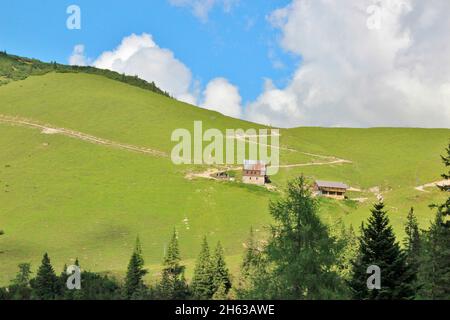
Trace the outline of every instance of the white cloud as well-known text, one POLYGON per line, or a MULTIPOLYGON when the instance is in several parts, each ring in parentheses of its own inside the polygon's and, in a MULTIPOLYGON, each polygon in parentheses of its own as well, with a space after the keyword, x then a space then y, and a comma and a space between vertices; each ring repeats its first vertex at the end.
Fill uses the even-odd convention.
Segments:
MULTIPOLYGON (((201 87, 198 81, 193 80, 191 70, 175 57, 172 51, 161 48, 155 43, 151 35, 145 33, 141 35, 133 34, 124 38, 119 46, 112 50, 103 53, 91 64, 98 68, 111 70, 129 75, 136 75, 147 81, 154 82, 157 86, 166 91, 179 100, 195 105, 201 103, 202 107, 220 112, 228 116, 241 117, 241 98, 237 87, 229 83, 227 79, 221 78, 214 79, 208 83, 205 90, 201 94, 201 87)), ((85 49, 83 45, 77 45, 70 59, 70 64, 87 65, 87 60, 84 53, 85 49)))
POLYGON ((367 0, 361 1, 293 0, 291 4, 272 13, 269 19, 273 26, 280 29, 282 33, 281 46, 287 51, 302 57, 302 62, 285 88, 275 88, 270 82, 256 101, 249 104, 245 114, 248 119, 280 126, 318 125, 327 126, 405 126, 450 127, 450 2, 446 0, 423 1, 419 0, 367 0), (375 23, 379 28, 368 28, 368 22, 375 23), (373 11, 366 8, 375 5, 379 10, 373 11))
POLYGON ((223 78, 217 78, 210 81, 205 90, 203 94, 204 98, 203 102, 201 106, 204 108, 217 111, 225 115, 237 118, 241 118, 241 104, 242 100, 237 87, 231 84, 227 79, 223 78))
MULTIPOLYGON (((125 38, 116 49, 104 53, 94 62, 95 66, 138 76, 148 81, 152 81, 178 99, 232 116, 245 118, 252 121, 285 127, 305 125, 322 126, 351 126, 355 127, 390 126, 450 127, 450 2, 446 0, 435 0, 427 2, 420 0, 342 0, 338 2, 325 0, 293 0, 291 4, 272 13, 268 19, 273 26, 281 31, 280 45, 284 50, 303 58, 286 87, 278 88, 268 79, 262 93, 256 100, 247 104, 244 111, 238 88, 222 77, 214 79, 203 90, 198 81, 193 80, 192 73, 189 68, 176 58, 171 50, 160 48, 148 34, 134 35, 125 38)), ((83 45, 75 46, 70 64, 87 64, 83 45)), ((178 0, 179 5, 193 2, 188 0, 178 0)), ((276 62, 276 57, 269 52, 269 57, 276 62)))
POLYGON ((154 42, 151 35, 145 34, 139 35, 133 34, 123 39, 120 45, 112 51, 105 52, 94 62, 94 66, 99 68, 112 70, 129 75, 136 75, 149 82, 154 81, 157 86, 173 95, 177 99, 190 103, 195 103, 196 99, 191 92, 192 86, 192 74, 189 68, 185 66, 182 62, 175 58, 173 52, 167 49, 161 48, 154 42))
POLYGON ((218 5, 222 6, 222 7, 225 12, 229 12, 240 0, 168 0, 171 5, 179 7, 187 7, 191 9, 192 13, 202 21, 205 22, 208 20, 208 13, 212 10, 214 6, 218 5))
POLYGON ((80 44, 74 47, 72 54, 69 58, 69 65, 85 66, 88 64, 87 59, 85 56, 85 49, 84 45, 80 44))

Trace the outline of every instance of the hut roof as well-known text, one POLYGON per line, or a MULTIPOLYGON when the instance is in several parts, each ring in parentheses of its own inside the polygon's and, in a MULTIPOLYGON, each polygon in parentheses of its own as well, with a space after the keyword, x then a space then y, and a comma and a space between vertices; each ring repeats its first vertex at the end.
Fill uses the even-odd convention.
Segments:
POLYGON ((326 181, 320 180, 316 180, 316 182, 315 182, 319 188, 331 188, 344 189, 348 189, 349 187, 345 184, 341 182, 326 181))

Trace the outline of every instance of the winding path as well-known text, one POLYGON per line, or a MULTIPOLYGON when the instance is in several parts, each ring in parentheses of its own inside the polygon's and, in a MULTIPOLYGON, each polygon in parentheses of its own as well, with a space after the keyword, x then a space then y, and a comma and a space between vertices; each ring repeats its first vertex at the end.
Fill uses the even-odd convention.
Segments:
POLYGON ((45 134, 59 134, 84 141, 91 143, 100 145, 104 145, 121 149, 150 155, 160 157, 169 157, 166 153, 158 150, 117 142, 98 137, 84 133, 64 128, 59 128, 54 126, 48 125, 44 125, 32 120, 21 118, 8 116, 0 114, 0 122, 32 128, 39 129, 45 134))
POLYGON ((430 192, 424 189, 426 188, 441 186, 449 186, 450 184, 450 180, 440 180, 442 181, 437 181, 419 186, 415 187, 416 190, 423 192, 430 192))
MULTIPOLYGON (((36 121, 24 118, 8 116, 6 115, 0 114, 0 123, 4 123, 38 129, 44 134, 59 134, 80 140, 95 144, 108 146, 130 151, 146 154, 154 156, 168 158, 167 153, 154 149, 137 146, 114 141, 98 137, 88 134, 64 128, 60 128, 49 124, 42 124, 36 121)), ((333 156, 327 156, 304 152, 288 148, 279 147, 277 148, 297 152, 317 158, 329 160, 330 161, 312 162, 294 164, 280 165, 279 168, 288 168, 312 166, 318 166, 349 163, 353 163, 350 160, 340 159, 333 156)), ((210 168, 204 172, 196 173, 187 173, 186 178, 191 179, 194 177, 199 177, 213 179, 213 175, 225 170, 240 170, 241 167, 229 167, 225 168, 210 168)), ((246 137, 236 136, 235 139, 244 139, 246 137)), ((256 143, 262 146, 271 146, 257 142, 256 143)))

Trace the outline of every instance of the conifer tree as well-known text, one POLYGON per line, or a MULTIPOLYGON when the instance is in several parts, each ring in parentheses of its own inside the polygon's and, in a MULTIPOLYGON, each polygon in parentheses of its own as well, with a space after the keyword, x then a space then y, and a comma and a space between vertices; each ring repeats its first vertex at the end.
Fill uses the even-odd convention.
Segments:
POLYGON ((250 285, 251 287, 252 279, 257 275, 258 266, 261 258, 261 254, 258 248, 254 233, 253 228, 250 229, 249 237, 245 244, 245 251, 243 260, 240 269, 240 274, 238 286, 237 290, 239 296, 245 297, 245 291, 251 290, 250 285))
POLYGON ((198 257, 191 286, 192 293, 196 299, 210 299, 214 293, 214 287, 211 258, 210 255, 209 247, 206 236, 203 241, 200 253, 198 257))
POLYGON ((426 299, 441 299, 446 300, 450 299, 450 233, 444 222, 443 214, 438 211, 435 218, 428 231, 424 232, 424 237, 422 253, 420 261, 419 276, 419 281, 421 288, 419 292, 419 297, 426 299))
POLYGON ((162 275, 162 279, 160 285, 160 289, 161 297, 165 299, 175 300, 178 299, 186 299, 188 295, 188 289, 184 275, 185 267, 180 264, 181 260, 180 255, 177 234, 176 230, 174 230, 166 255, 164 259, 162 275))
POLYGON ((30 263, 22 263, 18 265, 19 269, 19 271, 16 276, 12 281, 13 285, 28 287, 29 285, 30 280, 32 272, 30 263))
POLYGON ((275 222, 271 227, 271 236, 264 251, 258 271, 258 276, 253 282, 253 290, 248 297, 259 299, 318 299, 341 298, 343 293, 343 283, 333 269, 339 249, 336 240, 330 236, 327 226, 323 224, 317 213, 317 200, 311 196, 310 189, 303 176, 288 183, 285 197, 270 204, 270 212, 275 222))
POLYGON ((401 249, 396 239, 392 228, 389 224, 389 220, 387 213, 384 209, 384 205, 381 201, 373 205, 375 207, 371 210, 372 214, 369 218, 367 226, 362 224, 358 257, 353 264, 353 276, 349 283, 355 299, 386 299, 390 300, 409 299, 413 298, 415 294, 413 284, 415 280, 415 276, 407 264, 406 259, 406 255, 401 249), (376 289, 370 290, 367 286, 367 280, 369 276, 367 273, 368 266, 377 265, 381 271, 381 289, 376 289))
POLYGON ((407 258, 407 262, 410 266, 413 272, 417 274, 419 263, 421 244, 420 233, 418 224, 417 219, 414 212, 414 208, 411 208, 409 212, 407 217, 407 221, 405 225, 405 229, 406 237, 404 241, 404 245, 407 258))
POLYGON ((217 290, 213 295, 212 300, 227 300, 228 296, 228 291, 230 290, 227 290, 226 286, 222 283, 217 290))
POLYGON ((342 223, 340 229, 336 227, 338 231, 338 235, 337 236, 342 246, 341 252, 337 258, 337 263, 336 265, 337 271, 341 278, 348 282, 351 278, 352 274, 352 262, 356 259, 358 252, 358 245, 359 247, 358 239, 355 233, 352 225, 347 229, 342 223))
MULTIPOLYGON (((449 196, 446 201, 446 202, 440 205, 435 205, 431 206, 437 208, 439 212, 442 217, 442 222, 444 226, 448 229, 450 229, 450 196, 449 196)), ((441 177, 445 179, 446 181, 450 181, 450 143, 449 145, 446 149, 446 155, 441 156, 443 162, 445 166, 448 171, 447 172, 442 174, 441 177)), ((438 186, 441 191, 446 192, 450 192, 450 184, 446 183, 442 185, 438 186)))
POLYGON ((212 260, 213 287, 213 292, 216 293, 219 289, 224 290, 225 295, 227 295, 232 286, 231 279, 228 268, 227 268, 224 256, 224 251, 222 246, 220 242, 218 242, 212 260))
MULTIPOLYGON (((425 232, 419 274, 421 288, 420 293, 420 298, 437 299, 450 299, 450 207, 450 198, 449 196, 444 204, 430 206, 437 209, 436 216, 428 231, 425 232)), ((450 144, 446 150, 447 154, 441 157, 444 164, 448 171, 441 176, 448 181, 450 178, 450 144)), ((440 190, 446 193, 450 192, 450 185, 445 184, 438 187, 440 190)))
POLYGON ((60 292, 60 288, 58 279, 53 268, 51 264, 50 259, 47 253, 45 253, 42 260, 42 263, 37 272, 37 275, 33 282, 32 281, 33 292, 36 298, 42 300, 52 300, 57 298, 60 292))
POLYGON ((31 269, 31 265, 28 263, 22 263, 18 265, 19 271, 16 276, 11 282, 9 289, 9 294, 13 300, 27 300, 31 299, 32 290, 30 286, 30 281, 32 272, 31 269))
POLYGON ((147 271, 144 267, 144 260, 142 254, 142 250, 139 238, 137 238, 135 248, 132 255, 128 267, 124 287, 124 294, 125 298, 130 299, 137 300, 144 293, 146 288, 144 283, 143 278, 147 273, 147 271))

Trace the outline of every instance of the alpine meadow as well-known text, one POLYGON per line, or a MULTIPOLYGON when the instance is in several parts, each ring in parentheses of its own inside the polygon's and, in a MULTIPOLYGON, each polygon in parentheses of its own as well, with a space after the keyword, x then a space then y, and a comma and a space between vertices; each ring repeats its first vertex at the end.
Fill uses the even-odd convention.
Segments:
POLYGON ((0 228, 4 234, 0 236, 0 285, 7 286, 14 278, 20 263, 29 262, 34 274, 44 252, 48 253, 56 273, 77 260, 83 269, 115 277, 120 281, 125 278, 127 264, 138 236, 148 274, 144 277, 147 284, 156 283, 163 273, 163 261, 169 246, 170 235, 176 230, 182 264, 186 266, 186 279, 191 280, 194 276, 195 260, 205 237, 213 244, 220 242, 232 279, 237 280, 250 228, 260 242, 271 234, 268 226, 275 221, 269 213, 269 203, 278 201, 285 196, 284 189, 288 182, 303 175, 309 184, 316 180, 341 181, 350 186, 345 200, 318 197, 320 221, 336 231, 352 226, 358 235, 361 223, 369 218, 372 205, 382 196, 395 236, 402 241, 406 236, 404 228, 409 210, 413 206, 420 229, 428 229, 436 214, 428 205, 445 202, 446 195, 433 185, 444 171, 440 156, 449 144, 450 129, 388 128, 359 129, 307 127, 280 130, 280 168, 278 173, 270 178, 270 188, 241 183, 241 168, 219 166, 174 165, 169 156, 175 143, 171 141, 171 133, 178 128, 192 128, 194 121, 202 121, 205 128, 232 129, 264 128, 264 126, 236 119, 178 101, 153 85, 135 78, 91 68, 70 67, 2 54, 0 60, 0 143, 0 228), (234 179, 215 179, 204 175, 217 169, 228 172, 234 179))
POLYGON ((109 311, 117 317, 143 316, 158 319, 290 319, 292 314, 336 315, 385 316, 398 305, 404 317, 447 307, 450 300, 450 0, 276 0, 264 1, 222 0, 34 1, 14 0, 0 3, 0 310, 20 317, 21 313, 104 318, 109 311))

